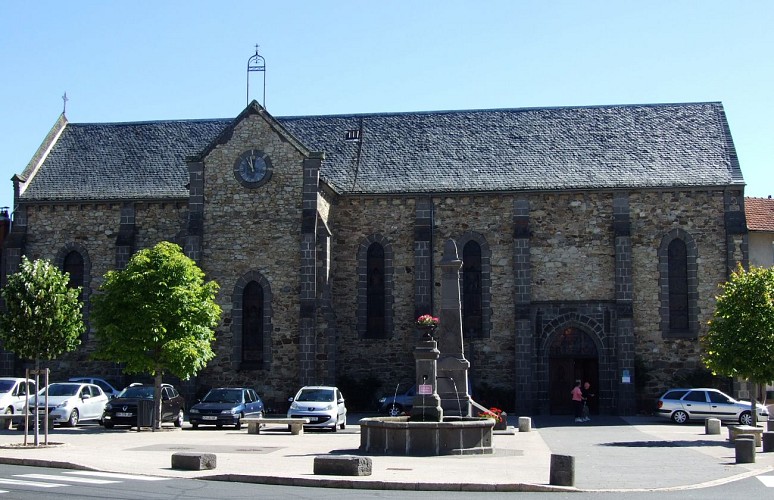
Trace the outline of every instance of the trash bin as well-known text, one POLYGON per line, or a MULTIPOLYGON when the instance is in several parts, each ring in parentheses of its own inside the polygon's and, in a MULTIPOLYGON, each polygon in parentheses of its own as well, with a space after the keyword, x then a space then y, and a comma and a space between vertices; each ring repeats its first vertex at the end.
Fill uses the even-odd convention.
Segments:
POLYGON ((151 400, 142 399, 138 401, 137 424, 138 430, 142 427, 153 427, 153 418, 154 402, 155 401, 151 400))

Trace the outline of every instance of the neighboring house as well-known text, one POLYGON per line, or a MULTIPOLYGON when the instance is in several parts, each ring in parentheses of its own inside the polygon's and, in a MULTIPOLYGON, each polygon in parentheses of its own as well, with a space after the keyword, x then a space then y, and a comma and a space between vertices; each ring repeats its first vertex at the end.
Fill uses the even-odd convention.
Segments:
MULTIPOLYGON (((378 379, 386 388, 415 377, 413 350, 420 337, 413 324, 419 314, 439 312, 440 257, 445 240, 455 239, 463 264, 460 273, 465 350, 474 383, 510 395, 518 414, 567 412, 573 379, 587 379, 597 388, 600 412, 634 413, 638 398, 650 402, 672 383, 676 374, 701 368, 699 338, 712 314, 715 294, 738 261, 747 264, 744 182, 721 103, 700 103, 276 117, 254 101, 233 119, 76 124, 60 117, 27 167, 14 178, 13 221, 3 252, 3 279, 17 268, 22 255, 50 259, 70 273, 73 285, 82 285, 87 323, 90 301, 108 270, 123 268, 133 253, 163 240, 177 242, 221 288, 217 299, 224 311, 214 346, 216 356, 194 382, 197 386, 254 385, 270 406, 305 385, 378 379), (635 366, 644 371, 639 386, 635 366)), ((71 370, 115 376, 116 365, 92 363, 93 335, 87 331, 82 346, 52 366, 54 377, 75 375, 71 370)), ((13 357, 6 353, 0 368, 11 372, 13 357)))
POLYGON ((749 197, 745 198, 745 211, 749 236, 749 260, 750 264, 762 267, 770 267, 774 266, 774 200, 770 196, 767 198, 757 198, 749 197))

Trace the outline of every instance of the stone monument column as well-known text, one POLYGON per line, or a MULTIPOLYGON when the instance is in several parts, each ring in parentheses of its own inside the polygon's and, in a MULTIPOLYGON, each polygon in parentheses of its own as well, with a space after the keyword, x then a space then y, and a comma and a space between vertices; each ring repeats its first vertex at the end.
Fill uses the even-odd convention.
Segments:
POLYGON ((414 352, 416 369, 416 391, 413 401, 411 416, 411 421, 427 421, 438 422, 442 421, 443 415, 440 398, 437 392, 437 361, 440 354, 435 340, 428 339, 423 341, 416 347, 414 352))
POLYGON ((461 311, 460 272, 462 262, 458 257, 457 246, 453 239, 449 239, 445 242, 441 267, 442 272, 441 281, 441 304, 439 317, 440 321, 437 335, 440 352, 440 356, 437 366, 438 376, 437 385, 444 416, 471 416, 470 396, 468 392, 468 371, 470 364, 464 355, 461 311))

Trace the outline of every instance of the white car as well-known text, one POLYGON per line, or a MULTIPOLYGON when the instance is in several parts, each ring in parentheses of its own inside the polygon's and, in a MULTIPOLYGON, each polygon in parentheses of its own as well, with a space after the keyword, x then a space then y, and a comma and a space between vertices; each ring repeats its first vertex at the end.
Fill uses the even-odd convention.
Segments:
MULTIPOLYGON (((0 379, 0 412, 8 415, 16 413, 19 407, 23 410, 25 400, 28 393, 33 397, 36 391, 34 381, 30 379, 18 378, 10 378, 4 377, 0 379)), ((10 429, 13 422, 9 417, 0 422, 3 428, 10 429)))
MULTIPOLYGON (((725 421, 736 421, 743 425, 751 425, 752 421, 751 408, 751 401, 739 401, 714 388, 675 388, 667 391, 658 401, 657 415, 669 418, 680 425, 692 420, 702 421, 708 418, 715 418, 725 421)), ((765 405, 756 405, 757 420, 764 421, 769 420, 769 411, 765 405)))
POLYGON ((287 418, 309 418, 310 422, 307 426, 329 428, 336 433, 337 428, 345 429, 347 411, 343 396, 337 387, 329 386, 306 386, 301 388, 293 398, 287 414, 287 418))
MULTIPOLYGON (((80 421, 95 420, 101 420, 104 409, 109 399, 99 386, 92 384, 72 382, 53 383, 48 386, 48 407, 49 419, 53 419, 53 423, 60 423, 72 427, 76 426, 80 421)), ((41 414, 45 412, 45 389, 41 389, 36 396, 39 400, 41 414)), ((35 403, 33 397, 30 402, 31 410, 35 403)))

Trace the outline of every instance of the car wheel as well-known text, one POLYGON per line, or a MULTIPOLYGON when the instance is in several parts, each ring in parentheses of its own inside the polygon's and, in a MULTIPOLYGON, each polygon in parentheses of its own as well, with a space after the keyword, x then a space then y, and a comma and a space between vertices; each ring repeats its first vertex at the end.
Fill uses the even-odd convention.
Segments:
POLYGON ((240 414, 236 423, 235 424, 235 428, 236 430, 240 430, 242 426, 241 421, 241 420, 243 416, 244 415, 240 414))
POLYGON ((343 430, 346 429, 346 417, 345 415, 339 427, 343 430))
POLYGON ((182 409, 180 409, 176 418, 174 421, 174 426, 179 428, 182 427, 184 418, 184 414, 182 409))
POLYGON ((400 405, 394 404, 389 407, 388 412, 389 416, 394 417, 400 416, 402 414, 403 410, 402 406, 400 405))
POLYGON ((752 416, 750 411, 743 411, 739 417, 739 421, 741 425, 750 426, 752 425, 752 416))
MULTIPOLYGON (((8 430, 12 428, 12 423, 13 423, 11 418, 5 418, 3 424, 2 423, 2 428, 8 430)), ((9 407, 5 409, 4 414, 7 415, 12 415, 13 413, 13 408, 9 406, 9 407)))
POLYGON ((672 417, 671 417, 674 422, 680 424, 684 424, 689 420, 688 415, 685 411, 680 410, 673 412, 672 417))
POLYGON ((77 409, 73 409, 67 422, 67 426, 71 427, 75 427, 78 424, 79 420, 79 414, 77 409))
POLYGON ((114 428, 114 424, 111 422, 105 422, 104 425, 105 428, 108 429, 112 429, 114 428))

